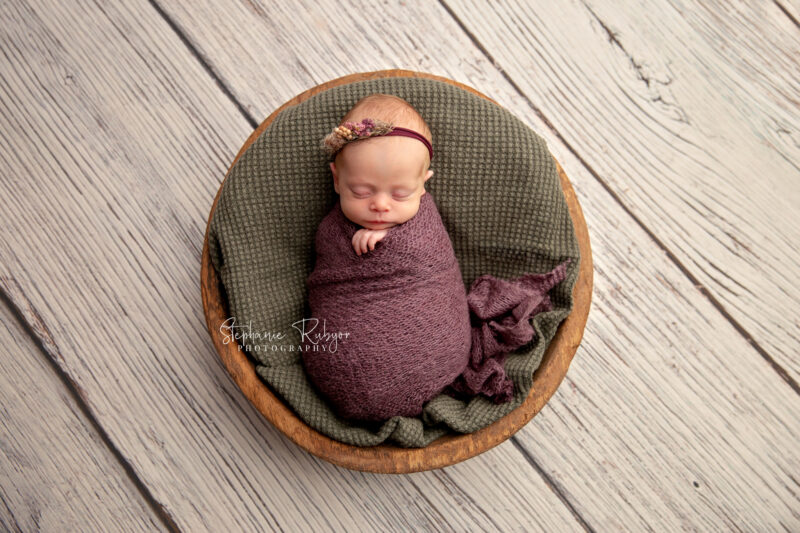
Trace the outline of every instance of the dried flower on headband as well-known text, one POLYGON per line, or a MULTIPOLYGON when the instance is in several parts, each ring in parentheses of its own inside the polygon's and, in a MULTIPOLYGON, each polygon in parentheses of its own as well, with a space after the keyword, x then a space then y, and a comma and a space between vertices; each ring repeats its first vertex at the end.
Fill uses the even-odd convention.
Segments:
POLYGON ((359 122, 346 122, 340 126, 338 126, 322 140, 322 149, 331 157, 340 151, 347 143, 374 136, 384 135, 392 131, 393 127, 391 124, 377 119, 366 118, 359 122))

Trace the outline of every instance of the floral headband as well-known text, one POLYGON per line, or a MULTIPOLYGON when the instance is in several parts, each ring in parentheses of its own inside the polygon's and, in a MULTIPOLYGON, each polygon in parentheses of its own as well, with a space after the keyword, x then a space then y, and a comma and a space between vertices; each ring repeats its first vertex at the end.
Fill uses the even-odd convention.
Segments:
POLYGON ((417 132, 406 128, 396 127, 386 122, 377 119, 365 118, 360 123, 346 122, 340 126, 335 127, 332 132, 325 137, 322 142, 322 147, 330 157, 335 156, 347 143, 367 138, 379 136, 403 136, 419 140, 427 147, 431 161, 433 157, 433 150, 431 144, 424 136, 417 132))

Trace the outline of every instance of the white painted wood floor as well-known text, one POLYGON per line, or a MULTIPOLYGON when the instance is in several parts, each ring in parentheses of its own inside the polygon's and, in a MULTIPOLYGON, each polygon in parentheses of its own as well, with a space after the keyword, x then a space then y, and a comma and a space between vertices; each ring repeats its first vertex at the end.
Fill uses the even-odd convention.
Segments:
POLYGON ((193 1, 64 2, 0 1, 0 433, 0 529, 15 531, 409 531, 678 531, 800 531, 800 119, 800 4, 788 0, 736 2, 672 1, 613 2, 594 0, 547 2, 424 1, 344 2, 193 1), (253 128, 283 102, 312 86, 346 74, 390 68, 426 71, 466 83, 498 101, 544 136, 576 188, 592 238, 596 287, 584 340, 561 387, 541 413, 507 442, 473 459, 444 469, 403 476, 366 474, 335 467, 304 452, 267 423, 239 392, 217 357, 205 328, 199 288, 200 254, 208 212, 228 165, 253 128))

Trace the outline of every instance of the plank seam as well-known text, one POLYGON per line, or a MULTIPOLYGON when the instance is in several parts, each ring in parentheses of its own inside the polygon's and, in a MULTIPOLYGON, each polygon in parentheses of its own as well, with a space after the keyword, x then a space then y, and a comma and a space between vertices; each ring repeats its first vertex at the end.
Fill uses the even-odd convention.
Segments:
POLYGON ((800 23, 781 3, 776 0, 773 0, 776 6, 794 23, 796 27, 800 28, 800 23))
POLYGON ((149 2, 154 9, 159 14, 187 48, 189 52, 193 55, 202 67, 209 75, 227 98, 231 101, 241 114, 247 121, 251 128, 255 130, 259 124, 234 95, 230 88, 215 71, 189 39, 186 33, 179 26, 161 7, 155 0, 149 0, 149 2))
POLYGON ((567 497, 564 491, 558 483, 545 472, 531 455, 527 449, 519 443, 515 436, 512 436, 510 440, 527 461, 533 469, 537 471, 546 484, 568 509, 586 532, 595 533, 595 531, 582 516, 578 510, 573 505, 567 497))
MULTIPOLYGON (((56 359, 63 359, 41 316, 33 306, 30 301, 26 299, 26 305, 41 326, 50 343, 53 347, 52 350, 46 347, 41 337, 35 333, 35 329, 9 295, 7 290, 0 288, 0 302, 7 305, 13 315, 35 344, 44 358, 49 364, 55 373, 61 380, 84 415, 120 464, 139 492, 159 519, 168 530, 179 533, 181 530, 165 506, 158 501, 138 476, 130 463, 116 446, 109 435, 94 414, 85 399, 85 394, 81 387, 77 384, 57 362, 56 359)), ((8 277, 3 279, 4 284, 14 284, 19 286, 14 278, 8 277)), ((17 293, 23 295, 21 290, 17 293)))

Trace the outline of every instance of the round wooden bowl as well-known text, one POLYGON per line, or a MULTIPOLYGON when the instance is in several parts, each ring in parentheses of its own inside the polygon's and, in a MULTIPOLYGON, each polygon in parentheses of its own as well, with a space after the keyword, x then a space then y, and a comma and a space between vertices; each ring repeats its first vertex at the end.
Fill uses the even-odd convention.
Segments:
MULTIPOLYGON (((350 469, 380 473, 409 473, 445 467, 477 455, 505 441, 538 413, 553 394, 564 377, 581 340, 589 312, 593 279, 592 259, 588 232, 582 212, 572 187, 561 166, 556 162, 561 184, 578 239, 581 258, 579 275, 573 290, 573 310, 559 327, 534 375, 533 385, 527 398, 519 407, 487 427, 469 434, 443 436, 423 448, 406 448, 389 444, 366 447, 353 446, 332 439, 307 425, 256 375, 254 363, 232 343, 224 344, 220 325, 228 317, 227 304, 223 299, 223 288, 209 256, 208 230, 222 187, 218 190, 209 215, 202 254, 201 273, 201 291, 207 326, 215 347, 230 375, 251 403, 279 430, 303 449, 327 461, 350 469)), ((427 78, 449 83, 495 103, 492 99, 467 86, 449 79, 425 73, 403 70, 385 70, 345 76, 314 87, 293 98, 271 114, 249 137, 229 168, 227 175, 244 152, 282 111, 332 87, 364 80, 388 77, 414 77, 427 78)))

